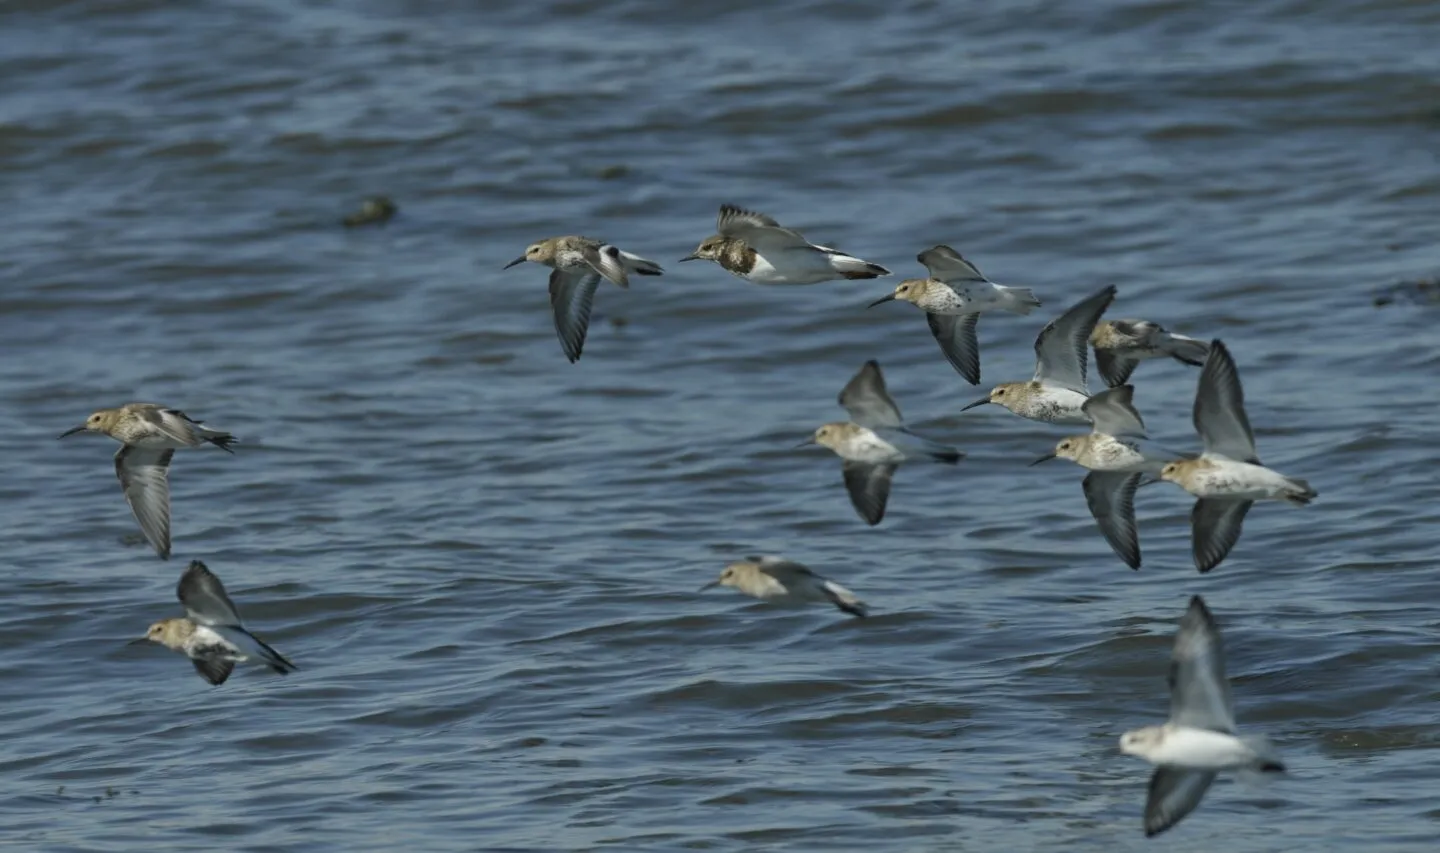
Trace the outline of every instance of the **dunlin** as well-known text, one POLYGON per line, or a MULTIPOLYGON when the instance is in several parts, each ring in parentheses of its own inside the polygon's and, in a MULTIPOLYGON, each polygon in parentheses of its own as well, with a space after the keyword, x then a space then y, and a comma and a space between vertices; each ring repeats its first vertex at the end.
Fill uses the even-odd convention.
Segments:
POLYGON ((1158 766, 1151 777, 1144 818, 1145 835, 1154 836, 1174 826, 1196 807, 1220 770, 1278 773, 1286 769, 1263 738, 1238 736, 1225 668, 1223 646, 1217 624, 1201 597, 1194 595, 1182 619, 1175 641, 1169 676, 1171 707, 1169 722, 1126 732, 1119 741, 1123 753, 1140 757, 1158 766))
POLYGON ((1073 306, 1043 329, 1036 340, 1037 367, 1031 381, 996 385, 987 396, 965 406, 962 411, 989 403, 995 403, 1024 418, 1055 424, 1089 424, 1090 420, 1083 410, 1083 404, 1089 397, 1086 381, 1088 339, 1100 317, 1115 297, 1116 287, 1108 286, 1073 306))
POLYGON ((152 641, 190 657, 196 671, 212 685, 219 685, 229 677, 236 663, 251 661, 267 665, 278 673, 287 674, 297 667, 246 629, 236 607, 227 594, 220 580, 201 561, 192 561, 177 585, 177 595, 188 616, 164 619, 151 625, 146 635, 136 642, 152 641))
POLYGON ((984 312, 1003 311, 1025 315, 1041 304, 1030 289, 1003 286, 987 280, 975 266, 950 247, 939 245, 918 254, 917 259, 930 272, 927 279, 911 279, 900 282, 893 293, 871 303, 870 307, 894 300, 910 302, 925 312, 930 330, 950 364, 972 385, 980 382, 979 348, 976 330, 979 315, 984 312))
POLYGON ((828 247, 811 244, 798 232, 781 226, 771 217, 729 205, 722 205, 717 218, 717 234, 705 239, 694 252, 681 260, 711 260, 738 277, 757 284, 778 285, 803 285, 838 279, 870 279, 890 274, 888 269, 828 247))
POLYGON ((964 455, 956 449, 916 435, 906 428, 898 408, 888 394, 878 362, 871 360, 866 363, 839 394, 839 403, 850 414, 851 422, 834 422, 822 426, 802 445, 817 444, 830 448, 844 460, 842 468, 846 487, 856 511, 871 526, 878 524, 884 516, 893 474, 901 463, 908 460, 923 460, 955 465, 964 455))
POLYGON ((630 274, 660 275, 664 272, 658 264, 597 240, 580 236, 562 236, 545 239, 530 245, 524 254, 506 265, 505 270, 527 261, 545 265, 553 269, 549 279, 549 291, 555 328, 565 354, 572 364, 579 359, 585 342, 594 297, 602 276, 623 288, 628 288, 630 274))
POLYGON ((1032 465, 1055 458, 1069 459, 1090 470, 1082 484, 1089 509, 1110 546, 1131 568, 1139 569, 1141 560, 1133 502, 1135 493, 1144 474, 1158 474, 1165 465, 1179 455, 1163 450, 1147 440, 1143 421, 1132 403, 1133 386, 1123 385, 1096 394, 1082 404, 1082 409, 1094 426, 1090 434, 1067 437, 1058 442, 1054 451, 1037 458, 1032 465))
POLYGON ((766 601, 785 604, 828 603, 853 616, 866 617, 868 607, 845 587, 819 575, 804 565, 775 556, 751 556, 726 566, 717 580, 701 587, 701 591, 720 586, 732 587, 745 594, 766 601))
POLYGON ((1200 572, 1207 572, 1223 561, 1241 535, 1243 522, 1255 500, 1280 500, 1295 505, 1306 505, 1318 494, 1305 480, 1288 477, 1266 467, 1260 462, 1244 405, 1243 390, 1234 360, 1221 340, 1210 344, 1210 354, 1201 372, 1193 412, 1194 425, 1202 440, 1203 451, 1197 458, 1177 460, 1165 465, 1160 475, 1198 498, 1192 510, 1192 548, 1195 565, 1200 572))
POLYGON ((1154 322, 1136 319, 1118 319, 1099 322, 1089 338, 1095 352, 1097 369, 1108 386, 1118 386, 1126 383, 1136 366, 1143 360, 1168 357, 1192 366, 1203 366, 1210 347, 1205 342, 1170 332, 1154 322))
POLYGON ((162 559, 168 559, 171 551, 168 469, 175 450, 199 447, 209 442, 231 453, 230 445, 236 440, 230 433, 210 429, 180 411, 148 403, 131 403, 121 407, 96 411, 84 423, 61 434, 59 438, 86 431, 108 435, 124 445, 114 456, 116 471, 125 497, 145 537, 162 559))

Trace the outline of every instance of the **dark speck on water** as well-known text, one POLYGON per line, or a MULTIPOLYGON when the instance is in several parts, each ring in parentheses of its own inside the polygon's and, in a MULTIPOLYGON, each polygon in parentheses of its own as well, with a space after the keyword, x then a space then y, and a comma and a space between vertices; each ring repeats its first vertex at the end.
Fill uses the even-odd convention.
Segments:
MULTIPOLYGON (((1431 281, 1440 265, 1440 169, 1434 123, 1440 5, 1400 0, 1221 4, 1136 0, 1048 3, 489 0, 482 2, 0 2, 0 415, 6 559, 0 570, 0 847, 29 851, 683 851, 1433 851, 1440 833, 1440 452, 1440 342, 1434 311, 1371 309, 1382 284, 1431 281), (978 392, 955 375, 915 312, 863 308, 920 270, 917 251, 951 244, 997 282, 1032 288, 1047 306, 1027 317, 988 314, 978 326, 987 377, 1028 376, 1037 332, 1059 309, 1113 282, 1113 317, 1142 317, 1231 349, 1265 461, 1321 491, 1310 508, 1257 507, 1226 563, 1202 577, 1190 565, 1188 496, 1162 483, 1136 498, 1144 569, 1127 570, 1096 531, 1073 468, 1024 467, 1066 433, 986 408, 959 414, 978 392), (732 201, 895 270, 895 279, 767 288, 688 262, 599 296, 626 333, 593 335, 574 366, 557 347, 544 274, 505 276, 498 268, 546 235, 589 234, 658 261, 691 252, 732 201), (1162 719, 1174 617, 1199 593, 1222 621, 1238 718, 1275 740, 1290 773, 1259 789, 1225 779, 1156 847, 1140 827, 1149 767, 1118 754, 1120 733, 1162 719), (102 438, 57 448, 51 436, 93 410, 136 399, 198 411, 246 440, 235 456, 197 451, 172 473, 174 559, 119 545, 135 521, 96 465, 116 449, 102 438), (873 357, 915 430, 969 454, 954 469, 901 469, 882 526, 859 522, 830 461, 788 447, 840 413, 834 390, 873 357), (157 619, 178 615, 177 572, 197 557, 222 574, 251 628, 303 668, 287 679, 254 667, 211 689, 173 652, 126 644, 157 619), (864 622, 693 591, 733 559, 778 553, 861 589, 880 615, 864 622), (368 241, 333 226, 361 200, 400 187, 409 228, 368 241), (131 792, 99 809, 56 807, 46 792, 70 790, 80 805, 107 786, 131 792)), ((1196 369, 1166 360, 1139 369, 1134 400, 1158 444, 1191 452, 1196 369)))
POLYGON ((348 227, 355 227, 374 224, 383 224, 395 215, 398 209, 395 203, 389 198, 381 196, 365 199, 354 213, 344 218, 343 224, 348 227))

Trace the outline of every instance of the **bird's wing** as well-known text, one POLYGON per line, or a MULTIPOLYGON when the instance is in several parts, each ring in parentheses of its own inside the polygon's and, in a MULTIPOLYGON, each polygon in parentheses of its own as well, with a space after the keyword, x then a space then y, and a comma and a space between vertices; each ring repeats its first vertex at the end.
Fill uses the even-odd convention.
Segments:
POLYGON ((1232 701, 1225 669, 1223 645, 1217 624, 1202 598, 1194 595, 1181 622, 1175 639, 1169 676, 1171 699, 1170 721, 1176 725, 1231 734, 1235 732, 1232 701))
POLYGON ((1168 767, 1160 767, 1155 770, 1150 781, 1144 817, 1145 835, 1149 837, 1159 834, 1172 827, 1194 810, 1215 778, 1215 772, 1168 767))
POLYGON ((723 205, 717 217, 717 231, 721 236, 742 241, 762 255, 799 248, 814 248, 799 232, 780 226, 778 222, 769 216, 730 205, 723 205))
POLYGON ((949 246, 938 245, 920 253, 916 259, 925 266, 931 278, 942 282, 975 281, 987 281, 983 274, 970 262, 949 246))
POLYGON ((1086 377, 1090 336, 1096 324, 1115 296, 1116 290, 1112 284, 1073 306, 1046 326, 1037 337, 1035 348, 1037 362, 1034 380, 1054 385, 1087 394, 1086 377))
POLYGON ((209 656, 192 658, 192 663, 197 672, 208 682, 212 685, 220 685, 226 681, 234 669, 234 662, 225 658, 209 656))
POLYGON ((1089 509, 1104 537, 1118 556, 1134 570, 1140 567, 1141 557, 1134 511, 1133 498, 1142 477, 1140 473, 1093 471, 1084 478, 1082 485, 1089 509))
POLYGON ((607 244, 596 246, 586 246, 583 250, 583 256, 587 264, 596 272, 622 288, 628 288, 628 273, 620 251, 617 247, 607 244))
POLYGON ((980 380, 979 350, 976 330, 979 314, 949 315, 926 313, 929 327, 947 360, 967 382, 975 386, 980 380))
POLYGON ((1194 425, 1201 438, 1206 453, 1215 453, 1229 458, 1254 464, 1260 464, 1256 451, 1254 437, 1244 406, 1243 390, 1235 363, 1223 342, 1217 340, 1212 342, 1210 353, 1201 371, 1193 414, 1194 425))
POLYGON ((1082 405, 1082 411, 1091 418, 1094 433, 1120 437, 1132 437, 1145 438, 1146 432, 1142 418, 1133 405, 1133 385, 1120 385, 1095 394, 1082 405))
POLYGON ((1139 363, 1139 360, 1125 355, 1118 351, 1106 349, 1095 349, 1096 366, 1106 385, 1112 387, 1125 384, 1139 363))
POLYGON ((565 354, 572 364, 580 358, 586 338, 593 300, 601 277, 599 273, 566 272, 558 269, 550 273, 549 290, 555 329, 565 354))
POLYGON ((1192 529, 1192 549, 1195 566, 1202 573, 1208 572, 1224 560, 1242 533, 1243 521, 1253 502, 1233 499, 1201 499, 1196 501, 1191 513, 1192 529))
POLYGON ((903 429, 903 419, 897 406, 889 395, 878 362, 871 360, 866 362, 842 390, 838 399, 839 403, 850 415, 852 422, 871 429, 903 429))
POLYGON ((204 626, 241 626, 242 622, 238 609, 228 595, 220 579, 209 570, 205 563, 192 561, 177 585, 177 596, 192 620, 204 626))
POLYGON ((162 559, 168 559, 171 551, 170 528, 170 500, 168 484, 168 468, 174 453, 174 449, 155 449, 126 445, 115 455, 115 468, 125 497, 145 537, 162 559))
POLYGON ((897 466, 890 464, 872 464, 846 460, 843 464, 843 474, 846 487, 857 513, 870 525, 876 525, 883 519, 889 494, 892 477, 897 466))

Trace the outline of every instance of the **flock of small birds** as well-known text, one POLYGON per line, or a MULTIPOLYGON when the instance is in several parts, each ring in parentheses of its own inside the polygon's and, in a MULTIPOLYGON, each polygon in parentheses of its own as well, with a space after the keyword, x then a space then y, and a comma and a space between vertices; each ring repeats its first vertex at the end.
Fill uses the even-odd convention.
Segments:
MULTIPOLYGON (((1030 380, 998 384, 963 410, 993 403, 1033 422, 1090 427, 1090 431, 1064 438, 1032 464, 1063 457, 1088 470, 1081 487, 1102 536, 1121 560, 1136 570, 1142 563, 1133 499, 1140 487, 1168 481, 1197 497, 1191 515, 1193 560, 1201 574, 1219 566, 1239 540, 1246 515, 1257 500, 1305 505, 1318 494, 1306 481, 1281 474, 1260 463, 1236 365, 1224 342, 1195 340, 1141 319, 1101 319, 1117 295, 1112 285, 1074 304, 1042 328, 1035 341, 1036 367, 1030 380), (1129 380, 1141 361, 1171 359, 1201 368, 1192 417, 1203 449, 1198 453, 1173 452, 1149 441, 1129 380), (1107 389, 1092 395, 1086 382, 1090 348, 1107 389)), ((1169 830, 1196 807, 1218 772, 1275 773, 1285 769, 1265 739, 1237 734, 1218 624, 1201 598, 1194 596, 1179 625, 1170 667, 1170 721, 1124 733, 1119 748, 1154 764, 1144 816, 1146 835, 1169 830)), ((907 429, 877 362, 872 359, 842 388, 838 400, 850 419, 821 425, 802 445, 823 445, 842 459, 843 482, 859 518, 873 526, 884 519, 894 474, 904 462, 957 465, 965 453, 907 429)), ((172 553, 168 469, 176 451, 214 446, 231 453, 235 437, 161 404, 133 403, 97 412, 59 437, 85 432, 107 435, 122 445, 113 460, 124 497, 149 544, 163 560, 172 553)), ((917 255, 928 276, 905 280, 870 306, 907 301, 922 311, 946 361, 971 385, 980 384, 981 364, 976 325, 985 313, 1028 315, 1043 304, 1030 289, 995 284, 955 250, 940 244, 917 255)), ((715 233, 681 261, 710 260, 744 280, 761 285, 806 285, 839 279, 868 280, 891 274, 885 267, 810 241, 768 216, 725 204, 720 210, 715 233)), ((154 642, 185 655, 211 685, 223 684, 238 663, 256 663, 286 675, 297 666, 247 630, 219 578, 198 560, 190 562, 176 589, 187 616, 156 621, 136 643, 154 642)), ((581 357, 600 280, 628 289, 631 277, 663 275, 661 265, 602 241, 578 235, 540 239, 504 268, 530 262, 548 266, 551 310, 562 351, 572 364, 581 357)), ((862 619, 869 609, 852 591, 798 563, 775 556, 757 556, 731 563, 705 589, 723 585, 764 601, 792 604, 823 603, 862 619)), ((396 207, 387 198, 366 213, 373 222, 390 218, 396 207)))

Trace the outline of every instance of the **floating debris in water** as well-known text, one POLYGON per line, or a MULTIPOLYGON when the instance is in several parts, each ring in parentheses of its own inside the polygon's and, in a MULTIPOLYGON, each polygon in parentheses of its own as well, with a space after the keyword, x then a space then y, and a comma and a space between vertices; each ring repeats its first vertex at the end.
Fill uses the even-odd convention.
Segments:
POLYGON ((1373 303, 1376 307, 1389 305, 1397 301, 1406 301, 1414 304, 1429 305, 1440 304, 1440 279, 1433 278, 1402 281, 1379 289, 1374 296, 1373 303))
POLYGON ((397 205, 390 199, 384 196, 373 196, 365 199, 356 211, 342 220, 344 227, 356 227, 384 223, 394 216, 398 209, 397 205))

